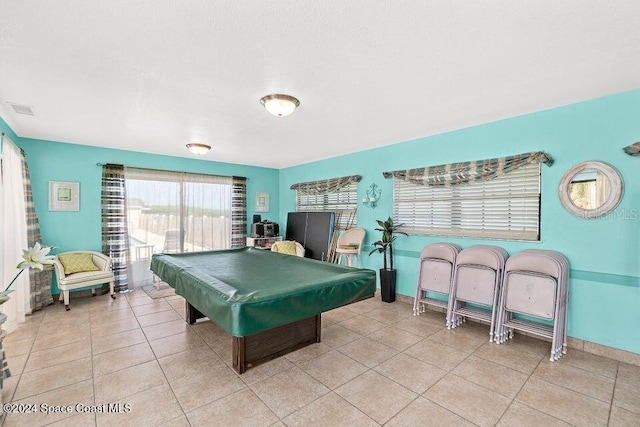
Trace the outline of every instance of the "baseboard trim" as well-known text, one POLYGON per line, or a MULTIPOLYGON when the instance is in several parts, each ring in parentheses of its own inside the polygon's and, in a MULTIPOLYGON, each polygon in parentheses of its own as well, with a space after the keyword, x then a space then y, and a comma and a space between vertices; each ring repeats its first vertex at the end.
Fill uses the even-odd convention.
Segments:
MULTIPOLYGON (((630 364, 640 366, 640 354, 599 344, 584 340, 571 337, 568 337, 568 347, 578 350, 630 364)), ((412 305, 413 306, 415 298, 398 294, 395 301, 412 305)), ((515 333, 539 339, 543 339, 541 337, 521 331, 514 331, 515 333)), ((427 307, 430 310, 443 313, 447 311, 439 307, 427 307)), ((468 319, 466 320, 481 323, 473 319, 468 319)))

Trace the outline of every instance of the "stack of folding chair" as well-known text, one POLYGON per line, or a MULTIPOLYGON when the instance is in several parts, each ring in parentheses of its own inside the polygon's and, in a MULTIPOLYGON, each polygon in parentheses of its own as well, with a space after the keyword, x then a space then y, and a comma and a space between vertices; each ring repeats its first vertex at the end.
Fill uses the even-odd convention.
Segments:
POLYGON ((550 360, 555 362, 562 354, 566 354, 567 342, 567 320, 569 265, 567 258, 558 252, 546 250, 525 250, 509 258, 506 264, 496 332, 496 343, 502 343, 513 337, 513 329, 552 339, 552 344, 550 360), (551 325, 523 318, 515 318, 513 314, 521 314, 545 320, 552 323, 551 325))
POLYGON ((500 291, 505 265, 508 255, 504 249, 496 246, 477 245, 460 252, 457 256, 447 315, 447 325, 449 329, 457 327, 467 317, 476 319, 490 323, 490 343, 493 339, 498 309, 500 291))
POLYGON ((414 315, 418 315, 424 313, 427 305, 431 305, 447 309, 456 260, 457 256, 461 249, 459 245, 446 243, 437 243, 426 246, 422 251, 419 270, 417 288, 413 306, 414 315), (438 296, 442 298, 433 298, 438 296))

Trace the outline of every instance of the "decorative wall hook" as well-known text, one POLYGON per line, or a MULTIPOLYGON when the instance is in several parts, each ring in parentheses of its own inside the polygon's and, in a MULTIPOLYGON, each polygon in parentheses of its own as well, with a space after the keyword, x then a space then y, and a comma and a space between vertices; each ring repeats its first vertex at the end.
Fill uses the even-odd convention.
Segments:
POLYGON ((363 205, 368 207, 375 208, 376 207, 381 195, 381 191, 375 183, 371 183, 370 188, 366 192, 366 197, 362 201, 363 205))

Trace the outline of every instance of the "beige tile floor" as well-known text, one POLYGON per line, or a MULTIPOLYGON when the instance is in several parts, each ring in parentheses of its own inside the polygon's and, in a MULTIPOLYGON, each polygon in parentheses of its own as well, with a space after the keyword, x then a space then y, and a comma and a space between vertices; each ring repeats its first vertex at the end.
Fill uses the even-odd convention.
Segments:
POLYGON ((640 368, 572 349, 556 363, 548 362, 549 343, 519 335, 506 345, 489 344, 487 326, 470 323, 451 331, 444 329, 444 314, 430 311, 415 318, 408 303, 385 304, 374 298, 323 314, 323 341, 252 369, 240 376, 232 370, 230 338, 206 319, 191 327, 184 320, 184 300, 177 296, 153 299, 140 290, 118 296, 116 302, 106 296, 73 299, 70 313, 57 304, 28 317, 28 321, 4 340, 12 375, 2 391, 3 402, 70 406, 116 403, 130 404, 130 413, 43 413, 7 414, 4 426, 35 426, 39 425, 86 426, 190 426, 281 425, 292 426, 411 426, 570 426, 640 426, 640 368))

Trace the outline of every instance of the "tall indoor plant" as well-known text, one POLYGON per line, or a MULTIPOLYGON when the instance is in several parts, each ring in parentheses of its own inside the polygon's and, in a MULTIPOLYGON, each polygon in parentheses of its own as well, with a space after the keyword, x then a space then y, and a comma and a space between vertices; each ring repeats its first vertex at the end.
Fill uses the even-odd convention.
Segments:
POLYGON ((382 297, 382 301, 390 303, 395 301, 396 293, 396 270, 394 269, 393 254, 393 243, 398 238, 397 234, 408 236, 407 233, 396 231, 405 224, 394 225, 392 218, 390 216, 386 221, 376 220, 379 226, 374 230, 382 232, 381 239, 373 243, 374 248, 369 255, 376 253, 383 253, 383 268, 379 270, 380 274, 380 284, 382 297), (389 265, 387 262, 387 252, 389 257, 389 265))

